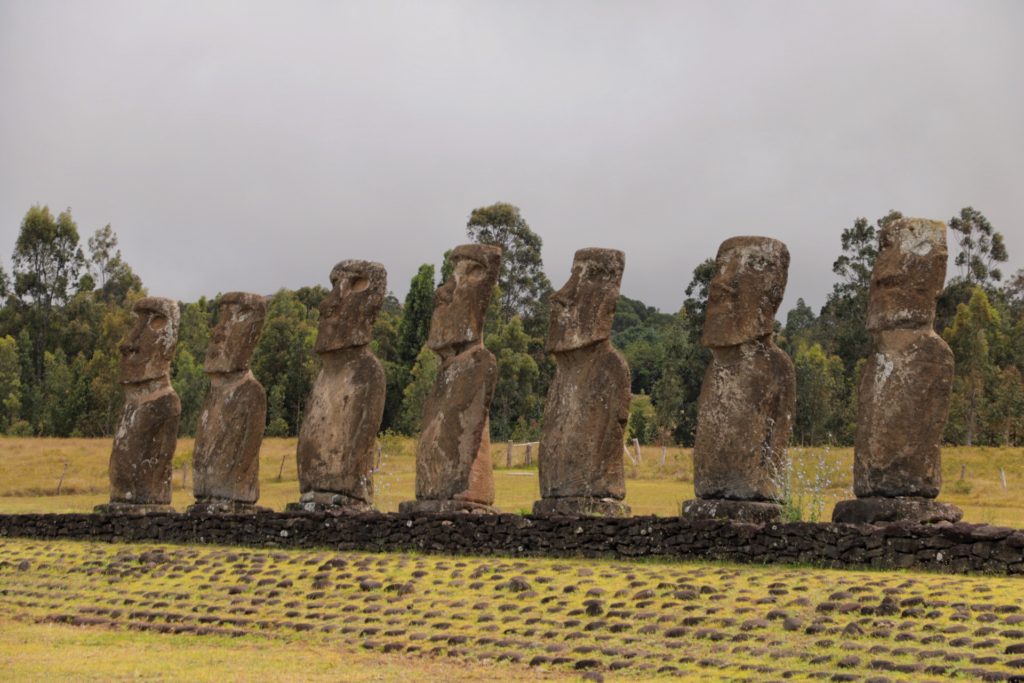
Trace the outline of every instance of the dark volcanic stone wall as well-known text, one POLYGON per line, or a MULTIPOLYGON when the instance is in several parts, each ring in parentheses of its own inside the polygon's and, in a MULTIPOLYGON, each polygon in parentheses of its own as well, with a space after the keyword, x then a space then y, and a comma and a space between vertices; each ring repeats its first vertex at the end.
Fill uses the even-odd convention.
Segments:
POLYGON ((422 552, 471 555, 616 557, 623 558, 711 559, 747 563, 799 563, 830 567, 912 568, 955 573, 972 571, 999 574, 1024 574, 1024 531, 986 525, 955 524, 917 525, 906 524, 858 525, 819 523, 751 524, 658 517, 603 518, 543 518, 515 515, 450 515, 416 516, 374 513, 347 515, 291 513, 268 513, 246 516, 189 516, 172 513, 137 516, 115 516, 96 514, 44 514, 0 515, 0 536, 128 542, 144 541, 298 548, 326 547, 341 550, 386 551, 414 550, 422 552))

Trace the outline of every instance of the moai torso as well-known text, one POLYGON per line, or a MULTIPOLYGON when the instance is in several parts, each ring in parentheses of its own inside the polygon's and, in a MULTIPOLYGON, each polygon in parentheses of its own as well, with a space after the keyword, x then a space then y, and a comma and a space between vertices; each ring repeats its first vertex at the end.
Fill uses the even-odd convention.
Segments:
POLYGON ((386 380, 382 365, 369 348, 373 324, 386 296, 386 272, 380 263, 347 259, 336 265, 331 274, 332 290, 320 304, 320 323, 315 349, 322 361, 322 367, 314 383, 299 436, 297 458, 301 497, 298 507, 310 510, 319 506, 369 510, 373 503, 374 441, 379 430, 384 411, 386 380))
POLYGON ((423 500, 460 500, 487 505, 493 504, 495 492, 490 454, 489 409, 497 379, 497 364, 494 355, 480 344, 455 356, 443 360, 435 383, 426 400, 421 432, 416 451, 416 498, 423 500))
POLYGON ((629 413, 630 394, 630 372, 624 356, 606 340, 590 347, 556 355, 556 372, 549 390, 544 412, 538 464, 541 496, 545 498, 584 497, 623 499, 626 493, 623 460, 624 432, 629 413))
POLYGON ((212 382, 199 419, 193 458, 193 479, 194 495, 199 505, 253 505, 259 498, 259 455, 266 419, 266 393, 249 369, 249 363, 265 319, 266 304, 262 296, 233 291, 221 297, 217 324, 212 329, 204 367, 212 382))
POLYGON ((365 344, 322 354, 323 365, 314 383, 299 436, 298 455, 300 492, 305 493, 315 491, 339 493, 368 505, 373 503, 374 442, 383 416, 386 380, 382 365, 365 344))
POLYGON ((941 337, 929 330, 890 330, 877 333, 875 348, 863 368, 859 386, 858 427, 855 440, 854 491, 858 497, 880 496, 885 497, 906 496, 937 497, 941 484, 940 456, 942 436, 947 418, 954 364, 952 351, 941 337))
POLYGON ((126 398, 122 415, 114 440, 109 469, 111 488, 111 502, 138 505, 169 505, 171 501, 172 462, 176 445, 181 407, 179 398, 169 383, 156 380, 139 386, 129 386, 126 390, 126 398))
POLYGON ((855 441, 854 490, 857 497, 887 497, 908 496, 935 498, 941 486, 940 447, 947 416, 955 361, 949 347, 933 330, 935 303, 944 283, 947 255, 944 223, 903 217, 884 226, 878 239, 880 247, 870 283, 867 327, 874 337, 874 348, 863 369, 858 391, 858 420, 855 441))
POLYGON ((167 507, 170 503, 172 464, 176 443, 181 407, 180 401, 170 383, 169 373, 176 346, 179 316, 177 304, 171 300, 148 296, 138 301, 133 309, 137 317, 134 325, 120 346, 121 361, 119 382, 125 386, 126 394, 124 409, 114 439, 109 466, 111 489, 109 506, 99 506, 99 510, 108 511, 167 507))
POLYGON ((777 501, 782 494, 778 483, 786 465, 786 454, 795 408, 795 372, 791 359, 772 342, 773 319, 784 294, 789 262, 788 249, 779 241, 761 237, 735 237, 722 243, 716 261, 716 275, 711 282, 702 344, 712 350, 713 358, 705 376, 700 396, 694 455, 694 486, 698 498, 746 501, 777 501))
POLYGON ((491 511, 495 493, 490 453, 489 412, 497 377, 497 365, 494 356, 483 347, 482 334, 485 314, 499 273, 501 250, 494 246, 472 244, 457 246, 451 253, 452 275, 437 289, 427 344, 441 359, 437 377, 425 403, 421 431, 416 452, 416 500, 403 502, 399 511, 410 513, 462 511, 491 511))
POLYGON ((624 265, 624 253, 609 249, 582 249, 576 253, 569 281, 551 297, 551 309, 547 348, 555 356, 556 370, 545 405, 538 461, 541 500, 534 507, 536 514, 555 512, 620 514, 629 511, 623 506, 598 504, 598 500, 621 501, 626 495, 623 462, 623 442, 631 395, 629 367, 623 355, 613 348, 609 339, 624 265), (574 503, 560 503, 551 499, 579 499, 574 503))
POLYGON ((785 467, 785 452, 792 426, 795 397, 795 373, 789 356, 769 340, 759 339, 736 346, 713 349, 713 358, 705 374, 699 399, 698 426, 694 451, 694 476, 695 492, 698 497, 744 500, 776 500, 779 496, 778 480, 785 467))

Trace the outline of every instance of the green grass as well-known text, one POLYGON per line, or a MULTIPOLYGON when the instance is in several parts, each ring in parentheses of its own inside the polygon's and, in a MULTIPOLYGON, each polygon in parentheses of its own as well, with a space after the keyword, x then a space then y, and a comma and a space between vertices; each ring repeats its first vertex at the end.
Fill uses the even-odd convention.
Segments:
POLYGON ((576 677, 579 670, 595 670, 620 681, 683 674, 685 680, 799 680, 844 671, 863 677, 882 675, 893 681, 958 677, 965 680, 1019 671, 1024 659, 1005 650, 1024 641, 1024 586, 1019 579, 902 572, 847 571, 651 561, 479 558, 293 550, 3 539, 0 545, 0 677, 18 680, 418 680, 526 680, 576 677))

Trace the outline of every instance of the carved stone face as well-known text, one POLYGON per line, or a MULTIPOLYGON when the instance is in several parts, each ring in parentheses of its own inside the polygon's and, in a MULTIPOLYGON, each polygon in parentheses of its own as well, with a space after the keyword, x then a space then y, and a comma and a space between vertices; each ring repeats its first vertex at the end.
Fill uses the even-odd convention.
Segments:
POLYGON ((322 301, 319 308, 320 318, 317 338, 314 349, 318 353, 365 345, 372 341, 372 328, 386 295, 387 280, 385 267, 379 263, 359 260, 347 260, 339 263, 333 268, 330 277, 333 289, 322 301))
POLYGON ((785 244, 769 237, 732 237, 721 244, 716 260, 716 273, 710 284, 702 342, 705 347, 719 347, 734 346, 772 333, 776 312, 783 298, 788 274, 789 254, 785 244))
POLYGON ((562 352, 585 347, 610 337, 624 266, 624 253, 618 250, 592 248, 578 250, 575 255, 570 278, 562 288, 550 297, 550 312, 547 348, 548 352, 562 352))
POLYGON ((867 326, 869 331, 903 328, 931 327, 934 322, 936 300, 943 286, 947 262, 946 227, 943 222, 912 218, 904 218, 889 223, 879 234, 879 250, 870 281, 867 326))
POLYGON ((434 351, 481 341, 484 319, 500 269, 501 248, 489 245, 470 244, 457 246, 450 254, 453 271, 452 276, 435 291, 435 303, 427 345, 434 351))
POLYGON ((225 373, 248 369, 250 360, 263 326, 266 314, 266 302, 262 296, 243 292, 232 292, 223 295, 220 300, 217 324, 211 329, 204 367, 206 373, 225 373))
POLYGON ((133 310, 137 316, 135 323, 119 347, 121 358, 119 382, 123 384, 140 383, 169 375, 171 363, 173 359, 176 347, 179 323, 179 310, 176 302, 169 299, 154 297, 147 297, 138 301, 134 306, 133 310))

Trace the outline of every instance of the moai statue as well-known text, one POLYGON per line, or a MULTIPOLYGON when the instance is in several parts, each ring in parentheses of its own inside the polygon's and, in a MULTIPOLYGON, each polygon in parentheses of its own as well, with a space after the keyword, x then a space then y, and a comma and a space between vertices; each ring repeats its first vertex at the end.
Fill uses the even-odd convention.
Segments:
POLYGON ((775 315, 783 297, 788 276, 789 253, 783 242, 763 237, 734 237, 723 242, 716 257, 716 273, 710 284, 702 342, 714 354, 702 383, 694 452, 694 482, 697 499, 685 502, 682 516, 695 519, 722 518, 752 522, 767 522, 780 518, 781 481, 787 465, 786 453, 795 411, 795 371, 789 356, 775 345, 772 337, 775 315))
POLYGON ((109 467, 111 490, 109 504, 97 506, 96 511, 108 513, 142 513, 158 511, 170 511, 172 464, 176 444, 181 407, 180 400, 172 388, 169 374, 176 347, 179 322, 179 310, 176 302, 166 298, 147 297, 138 301, 133 309, 137 317, 134 325, 120 346, 121 360, 119 382, 125 386, 125 402, 121 419, 114 438, 109 467))
POLYGON ((421 433, 416 452, 416 500, 400 503, 400 513, 469 512, 492 512, 495 493, 490 451, 489 410, 497 378, 497 360, 483 345, 482 333, 485 316, 500 269, 501 249, 495 246, 470 244, 456 247, 449 255, 454 274, 437 289, 427 345, 442 359, 436 381, 425 403, 421 433))
POLYGON ((942 222, 905 217, 889 223, 880 232, 878 253, 870 282, 866 329, 873 335, 874 350, 863 367, 858 390, 858 413, 854 458, 854 499, 837 503, 832 517, 835 522, 865 523, 891 521, 930 522, 959 520, 963 513, 955 506, 935 501, 941 486, 940 457, 941 441, 947 417, 955 359, 946 342, 933 331, 936 300, 943 286, 947 262, 946 227, 942 222))
POLYGON ((307 511, 327 510, 356 512, 373 510, 374 443, 381 424, 385 403, 386 379, 383 367, 370 348, 373 325, 386 296, 386 271, 380 263, 347 259, 337 264, 330 274, 333 289, 320 303, 320 322, 314 350, 322 359, 322 368, 314 383, 298 438, 297 461, 301 497, 299 502, 287 505, 288 509, 307 511))
POLYGON ((261 295, 233 291, 220 297, 217 323, 211 331, 204 368, 212 383, 198 422, 193 459, 193 489, 196 503, 187 510, 192 514, 243 513, 260 511, 255 505, 259 497, 259 453, 265 426, 267 404, 265 391, 249 369, 250 360, 260 335, 266 315, 266 301, 261 295))
POLYGON ((622 501, 625 496, 623 457, 624 431, 628 416, 631 393, 630 371, 623 355, 611 345, 610 338, 624 264, 624 253, 616 250, 591 248, 576 251, 570 278, 561 290, 552 295, 547 350, 555 356, 556 371, 546 400, 538 459, 541 500, 534 502, 534 515, 589 515, 626 516, 630 510, 622 501))

